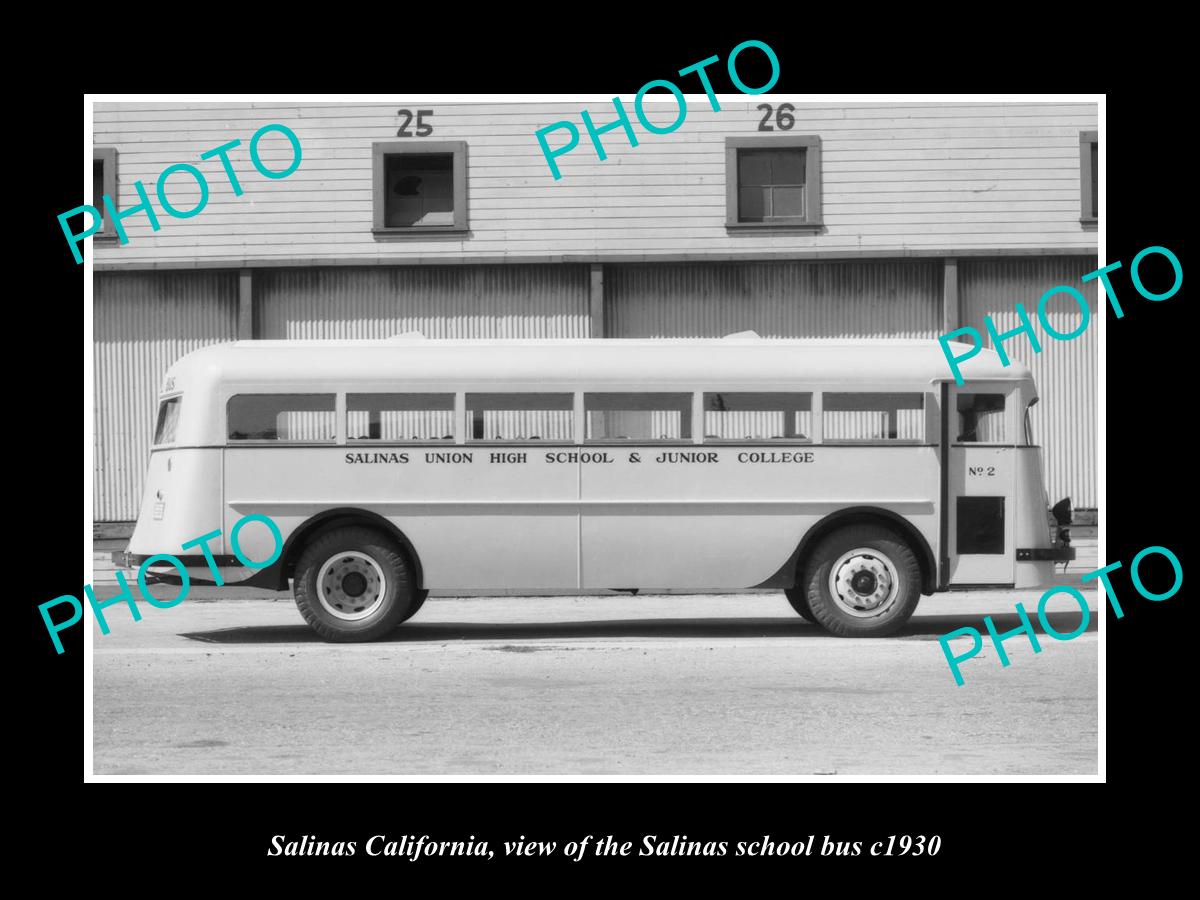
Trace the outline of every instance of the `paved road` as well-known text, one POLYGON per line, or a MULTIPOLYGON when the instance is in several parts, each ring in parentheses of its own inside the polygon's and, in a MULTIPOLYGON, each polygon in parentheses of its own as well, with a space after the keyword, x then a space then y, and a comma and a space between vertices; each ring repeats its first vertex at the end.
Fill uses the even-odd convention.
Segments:
MULTIPOLYGON (((1022 635, 1006 643, 1013 665, 1002 668, 991 645, 964 666, 965 687, 955 686, 936 637, 992 613, 1000 630, 1015 627, 1014 601, 1035 609, 1038 590, 928 596, 902 635, 884 640, 835 639, 796 616, 781 595, 434 599, 389 639, 365 645, 325 645, 304 624, 290 599, 189 600, 167 611, 145 606, 141 623, 114 606, 109 636, 94 633, 94 769, 96 774, 401 775, 451 773, 510 774, 1095 774, 1097 767, 1097 615, 1087 633, 1065 644, 1045 637, 1037 656, 1022 635)), ((1050 620, 1063 633, 1074 629, 1080 614, 1060 599, 1050 620)))

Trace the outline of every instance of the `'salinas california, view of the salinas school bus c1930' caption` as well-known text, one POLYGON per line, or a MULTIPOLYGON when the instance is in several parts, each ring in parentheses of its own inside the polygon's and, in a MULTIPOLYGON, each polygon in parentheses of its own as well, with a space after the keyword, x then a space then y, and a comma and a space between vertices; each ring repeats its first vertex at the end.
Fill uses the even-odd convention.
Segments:
MULTIPOLYGON (((114 555, 119 565, 136 566, 156 554, 171 553, 220 522, 222 536, 245 515, 269 516, 284 540, 277 560, 258 571, 243 567, 221 536, 208 548, 225 583, 292 591, 304 619, 327 640, 354 641, 378 638, 416 613, 431 590, 470 593, 781 589, 800 615, 841 636, 893 634, 912 614, 922 594, 965 587, 1032 587, 1049 580, 1055 562, 1071 559, 1068 501, 1050 511, 1027 409, 1037 400, 1030 372, 985 350, 964 363, 965 384, 955 385, 937 341, 809 341, 762 339, 751 333, 709 340, 426 340, 418 335, 368 341, 250 341, 211 346, 182 357, 165 376, 140 516, 128 550, 114 555)), ((250 559, 269 559, 278 548, 267 528, 245 528, 239 546, 250 559)), ((180 557, 196 584, 214 577, 203 554, 180 557)), ((179 573, 168 564, 150 577, 178 584, 179 573)))

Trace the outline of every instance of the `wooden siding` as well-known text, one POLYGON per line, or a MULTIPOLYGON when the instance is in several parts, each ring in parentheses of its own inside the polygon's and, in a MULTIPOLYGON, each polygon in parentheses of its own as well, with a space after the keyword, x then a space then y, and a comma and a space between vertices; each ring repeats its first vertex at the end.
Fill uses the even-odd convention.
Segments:
MULTIPOLYGON (((497 104, 465 103, 324 104, 310 103, 106 103, 95 106, 95 145, 119 150, 120 207, 137 203, 133 182, 141 179, 160 214, 161 230, 153 233, 143 213, 125 220, 131 243, 95 247, 99 267, 338 263, 543 260, 694 254, 724 258, 767 253, 819 254, 1014 251, 1095 253, 1097 232, 1081 227, 1079 132, 1097 128, 1097 107, 1091 103, 796 104, 796 125, 783 135, 820 135, 824 229, 815 234, 778 232, 732 233, 726 229, 725 137, 760 136, 758 104, 788 102, 788 96, 727 101, 714 113, 702 96, 690 100, 687 120, 671 135, 651 135, 638 126, 631 96, 623 98, 641 143, 632 149, 620 128, 602 136, 609 159, 598 161, 578 115, 586 107, 598 125, 611 121, 611 103, 497 104), (379 240, 372 233, 372 143, 397 140, 398 107, 433 109, 431 141, 465 140, 469 147, 469 233, 379 240), (153 189, 160 171, 177 162, 196 163, 209 177, 209 206, 190 220, 169 218, 160 208, 153 189), (248 152, 250 135, 267 123, 283 123, 297 132, 305 154, 300 168, 285 179, 269 180, 253 169, 248 152), (566 119, 582 130, 580 147, 558 159, 564 178, 554 181, 534 136, 535 129, 566 119), (235 198, 217 160, 199 162, 199 154, 235 138, 243 143, 230 154, 246 193, 235 198)), ((287 140, 275 133, 260 148, 266 164, 282 169, 291 158, 287 140)), ((172 204, 187 210, 198 196, 186 173, 169 181, 172 204)), ((652 122, 670 122, 672 105, 647 105, 652 122)))

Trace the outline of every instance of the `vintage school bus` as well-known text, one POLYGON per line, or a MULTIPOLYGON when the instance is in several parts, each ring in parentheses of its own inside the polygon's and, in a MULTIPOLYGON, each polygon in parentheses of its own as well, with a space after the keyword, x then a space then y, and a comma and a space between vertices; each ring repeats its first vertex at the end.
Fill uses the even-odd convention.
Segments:
MULTIPOLYGON (((377 638, 416 613, 430 590, 484 593, 501 589, 562 592, 781 589, 800 615, 841 636, 892 634, 911 616, 922 593, 977 586, 1032 587, 1049 578, 1055 561, 1074 558, 1067 531, 1069 501, 1049 516, 1041 468, 1026 412, 1037 396, 1028 370, 985 351, 965 364, 966 384, 956 387, 937 341, 797 341, 738 336, 711 340, 440 341, 405 336, 378 341, 252 341, 213 346, 180 358, 164 379, 142 510, 128 550, 116 561, 135 566, 158 552, 180 557, 197 583, 212 576, 201 553, 179 554, 182 544, 219 527, 223 536, 208 545, 226 581, 292 591, 304 619, 327 640, 353 641, 377 638), (284 546, 276 562, 258 571, 241 566, 228 543, 232 524, 251 513, 268 517, 279 527, 284 546)), ((264 524, 250 523, 239 534, 240 550, 253 561, 271 558, 276 542, 264 524)))

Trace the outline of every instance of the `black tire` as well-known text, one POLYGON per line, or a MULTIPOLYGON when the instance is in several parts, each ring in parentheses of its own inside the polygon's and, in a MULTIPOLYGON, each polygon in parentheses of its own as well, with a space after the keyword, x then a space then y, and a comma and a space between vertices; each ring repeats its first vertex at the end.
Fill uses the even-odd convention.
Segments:
POLYGON ((814 624, 819 624, 813 614, 809 606, 806 594, 801 588, 797 588, 785 589, 785 594, 789 603, 796 612, 805 620, 814 624))
POLYGON ((408 611, 404 616, 397 624, 402 624, 412 618, 421 609, 429 595, 429 590, 421 590, 415 592, 415 598, 408 611))
POLYGON ((921 596, 921 574, 918 559, 907 543, 894 532, 882 526, 860 525, 843 527, 822 540, 809 558, 802 583, 811 613, 820 625, 835 635, 850 637, 873 637, 893 634, 903 626, 913 614, 921 596), (829 578, 838 561, 841 589, 836 597, 829 578), (851 584, 861 578, 857 586, 851 584))
POLYGON ((327 531, 306 547, 297 562, 293 590, 297 606, 307 623, 326 640, 334 642, 363 642, 383 636, 413 614, 420 605, 419 594, 413 583, 412 568, 402 549, 390 538, 370 528, 351 526, 327 531))

